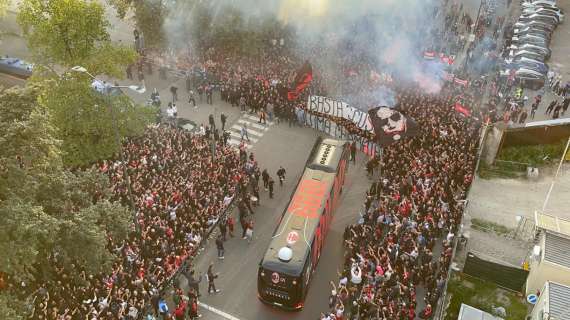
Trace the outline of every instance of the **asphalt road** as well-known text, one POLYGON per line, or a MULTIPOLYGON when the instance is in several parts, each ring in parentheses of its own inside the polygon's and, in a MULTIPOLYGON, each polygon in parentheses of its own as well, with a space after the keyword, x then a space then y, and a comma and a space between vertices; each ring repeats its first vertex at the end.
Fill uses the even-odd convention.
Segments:
MULTIPOLYGON (((236 225, 236 237, 228 239, 225 245, 226 252, 224 261, 217 259, 214 241, 210 240, 204 252, 195 261, 196 270, 205 273, 210 262, 215 262, 214 270, 221 273, 216 282, 216 287, 222 290, 221 294, 211 295, 206 294, 207 283, 203 282, 200 289, 202 294, 200 302, 230 315, 226 317, 220 312, 209 311, 203 306, 200 311, 206 319, 317 319, 321 311, 326 311, 328 307, 329 281, 338 281, 337 273, 342 262, 342 236, 345 226, 356 221, 369 183, 364 170, 365 159, 363 154, 359 154, 356 165, 350 165, 340 205, 336 211, 333 220, 316 273, 313 277, 305 308, 298 312, 286 312, 265 305, 257 299, 257 272, 258 264, 265 252, 270 239, 280 216, 287 205, 295 184, 302 173, 309 153, 319 133, 311 129, 296 127, 291 128, 285 123, 272 126, 269 130, 252 149, 262 169, 266 167, 272 176, 276 176, 277 170, 281 164, 287 171, 287 177, 283 187, 276 186, 276 193, 274 199, 268 199, 268 192, 262 192, 260 206, 255 209, 255 228, 254 241, 250 244, 241 238, 241 228, 236 225)), ((231 106, 218 102, 216 108, 232 114, 231 106)), ((201 113, 211 111, 205 107, 195 113, 201 113)), ((186 280, 182 277, 181 282, 185 290, 186 280)))

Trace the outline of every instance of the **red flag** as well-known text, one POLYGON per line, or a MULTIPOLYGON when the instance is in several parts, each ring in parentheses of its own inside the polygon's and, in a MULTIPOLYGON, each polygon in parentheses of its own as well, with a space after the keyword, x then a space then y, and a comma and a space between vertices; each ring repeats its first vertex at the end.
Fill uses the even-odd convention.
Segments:
POLYGON ((311 64, 307 61, 298 71, 294 83, 294 88, 288 91, 287 96, 288 100, 292 101, 297 99, 304 89, 308 87, 313 78, 312 68, 311 64))
POLYGON ((468 107, 462 105, 461 102, 457 101, 454 108, 455 110, 456 111, 468 117, 472 116, 471 115, 471 112, 468 107))

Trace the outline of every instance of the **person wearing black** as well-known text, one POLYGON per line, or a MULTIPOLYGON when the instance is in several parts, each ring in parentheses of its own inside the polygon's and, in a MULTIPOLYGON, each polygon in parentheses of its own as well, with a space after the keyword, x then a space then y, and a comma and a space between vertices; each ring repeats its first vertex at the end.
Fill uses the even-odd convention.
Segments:
POLYGON ((222 240, 225 241, 227 240, 227 217, 224 217, 220 222, 218 226, 220 231, 221 237, 222 235, 222 240))
POLYGON ((545 114, 550 114, 554 109, 557 104, 557 100, 556 99, 552 101, 547 108, 545 114))
POLYGON ((225 130, 225 126, 227 118, 227 116, 222 112, 220 116, 220 118, 222 126, 222 131, 224 131, 225 130))
POLYGON ((262 175, 263 185, 266 192, 268 189, 269 175, 267 171, 267 169, 264 169, 261 175, 262 175))
POLYGON ((214 129, 216 128, 215 123, 214 117, 213 114, 210 114, 209 117, 209 123, 211 128, 214 129))
POLYGON ((172 94, 172 102, 174 103, 178 100, 177 97, 177 92, 178 88, 174 86, 171 86, 170 90, 172 94))
POLYGON ((568 108, 570 104, 570 97, 566 97, 563 99, 562 106, 562 115, 564 115, 568 108))
POLYGON ((280 186, 282 187, 285 179, 286 170, 281 166, 280 167, 277 172, 277 175, 279 179, 280 186))
POLYGON ((218 259, 222 259, 222 261, 225 257, 224 256, 224 250, 225 252, 224 245, 222 236, 220 233, 216 239, 215 243, 216 243, 217 250, 218 254, 218 259))
POLYGON ((210 85, 209 84, 206 88, 206 103, 210 104, 211 105, 213 104, 212 97, 212 86, 210 85))
POLYGON ((221 291, 218 289, 216 289, 214 281, 219 275, 218 273, 214 273, 213 270, 213 263, 210 263, 207 273, 208 285, 208 294, 214 293, 218 293, 221 291))
POLYGON ((226 146, 227 144, 227 142, 230 136, 230 132, 226 131, 223 131, 223 145, 226 146))
POLYGON ((354 163, 356 163, 356 153, 357 149, 356 147, 356 143, 354 140, 350 145, 350 150, 351 158, 350 160, 354 163))
POLYGON ((268 183, 269 191, 269 196, 271 200, 273 197, 274 186, 274 182, 273 178, 269 177, 268 183))
POLYGON ((199 298, 200 295, 199 290, 199 284, 202 280, 202 276, 201 275, 197 278, 195 278, 195 271, 190 269, 189 266, 183 274, 186 278, 188 283, 188 287, 194 290, 199 298))

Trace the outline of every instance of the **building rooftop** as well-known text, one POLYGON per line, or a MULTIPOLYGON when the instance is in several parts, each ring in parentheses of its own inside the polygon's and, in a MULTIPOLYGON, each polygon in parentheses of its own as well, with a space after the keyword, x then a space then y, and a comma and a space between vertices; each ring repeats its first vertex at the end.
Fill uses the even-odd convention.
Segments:
POLYGON ((561 235, 546 231, 545 235, 544 260, 550 262, 551 262, 570 269, 570 238, 565 237, 561 235))
POLYGON ((535 221, 536 227, 541 229, 553 231, 562 234, 570 236, 570 220, 537 212, 535 212, 535 221))
POLYGON ((502 318, 496 317, 488 313, 481 310, 465 304, 462 304, 461 307, 458 318, 458 320, 503 320, 502 318))
POLYGON ((556 320, 563 320, 570 319, 570 287, 553 282, 548 282, 549 288, 549 319, 556 320))

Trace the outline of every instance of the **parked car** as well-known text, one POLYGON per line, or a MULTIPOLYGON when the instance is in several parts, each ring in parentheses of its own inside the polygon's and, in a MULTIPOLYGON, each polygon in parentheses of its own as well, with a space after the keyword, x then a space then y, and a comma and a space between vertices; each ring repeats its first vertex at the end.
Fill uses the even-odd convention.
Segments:
POLYGON ((0 58, 0 73, 4 73, 23 79, 29 78, 32 74, 33 69, 33 65, 23 60, 17 58, 5 56, 0 58))
POLYGON ((539 45, 546 46, 550 45, 548 39, 532 35, 524 35, 519 37, 515 36, 512 39, 511 43, 516 45, 523 44, 534 44, 539 45))
POLYGON ((521 68, 533 70, 539 72, 544 75, 548 74, 549 66, 544 63, 530 59, 526 58, 516 60, 512 60, 506 59, 503 66, 507 69, 519 69, 521 68))
POLYGON ((542 22, 553 25, 555 27, 559 22, 557 17, 540 14, 538 14, 534 13, 536 14, 526 15, 521 15, 518 20, 518 22, 530 22, 535 21, 542 22))
POLYGON ((539 0, 537 1, 523 1, 521 5, 522 5, 523 8, 534 7, 544 7, 557 8, 557 6, 556 1, 551 1, 545 0, 541 1, 539 0))
MULTIPOLYGON (((530 69, 524 68, 516 69, 514 76, 515 78, 515 82, 526 88, 531 88, 529 89, 537 90, 543 87, 545 83, 545 75, 539 72, 530 69)), ((507 78, 511 75, 511 70, 507 69, 500 72, 501 77, 507 78)))
POLYGON ((530 10, 541 11, 549 11, 554 12, 563 17, 564 15, 564 11, 561 9, 555 6, 541 5, 529 5, 527 6, 523 6, 523 12, 526 11, 530 12, 530 10))
POLYGON ((535 35, 540 36, 549 40, 551 39, 551 35, 550 32, 537 29, 527 28, 525 29, 515 29, 513 33, 513 36, 520 36, 518 37, 525 35, 535 35))
POLYGON ((544 47, 539 45, 529 44, 523 44, 519 45, 511 45, 509 48, 512 50, 518 51, 522 50, 526 50, 531 52, 540 53, 544 55, 546 59, 550 58, 551 52, 551 51, 548 47, 544 47))
POLYGON ((550 9, 544 8, 528 8, 523 10, 522 15, 525 16, 529 16, 535 14, 542 15, 551 16, 556 18, 558 23, 562 23, 564 19, 564 14, 561 13, 550 9))
POLYGON ((511 59, 515 59, 518 57, 524 57, 536 60, 542 62, 546 60, 546 57, 542 54, 526 50, 520 50, 514 51, 516 50, 511 50, 510 54, 509 52, 509 56, 511 59))
POLYGON ((514 30, 515 29, 522 29, 529 28, 529 27, 547 30, 551 32, 553 32, 555 28, 555 25, 550 24, 539 21, 531 21, 529 22, 518 22, 513 25, 514 30))

